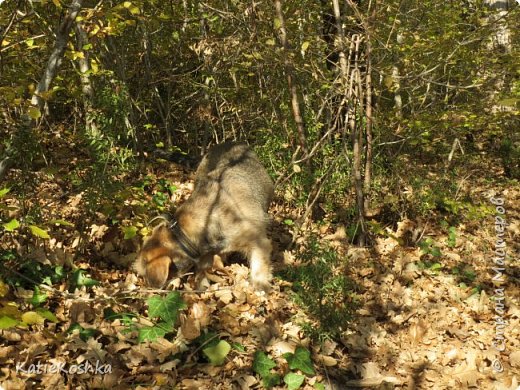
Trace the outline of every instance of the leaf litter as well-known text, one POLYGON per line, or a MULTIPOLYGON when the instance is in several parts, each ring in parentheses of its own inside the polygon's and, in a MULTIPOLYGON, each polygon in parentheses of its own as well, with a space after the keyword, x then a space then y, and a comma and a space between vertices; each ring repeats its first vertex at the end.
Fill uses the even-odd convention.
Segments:
MULTIPOLYGON (((183 304, 175 298, 168 304, 166 293, 147 289, 128 266, 135 256, 139 243, 138 228, 129 227, 117 233, 101 221, 93 221, 86 227, 88 241, 71 227, 79 216, 82 197, 78 194, 67 199, 51 230, 30 229, 40 239, 52 236, 46 248, 29 240, 26 254, 40 262, 67 265, 80 246, 84 252, 74 264, 82 271, 76 275, 77 289, 68 292, 65 280, 39 292, 41 303, 52 316, 27 305, 24 299, 35 295, 30 291, 0 286, 0 386, 6 389, 75 387, 80 389, 111 388, 168 389, 246 389, 267 387, 297 389, 347 389, 366 388, 443 389, 462 388, 516 390, 520 376, 520 321, 518 273, 513 263, 504 287, 507 292, 504 334, 507 349, 499 352, 491 347, 497 335, 490 267, 494 239, 491 221, 460 225, 455 245, 450 233, 429 229, 422 221, 403 220, 395 230, 377 237, 372 250, 349 247, 344 226, 309 227, 323 242, 327 242, 349 263, 345 272, 356 287, 354 293, 359 305, 336 339, 314 340, 308 334, 304 324, 318 325, 318 321, 293 299, 291 282, 277 278, 268 294, 254 292, 248 283, 248 266, 239 262, 223 264, 217 259, 216 266, 200 279, 193 274, 171 283, 178 288, 183 304), (139 329, 153 326, 159 320, 171 327, 146 341, 139 342, 139 329), (422 248, 400 244, 407 234, 415 239, 424 233, 433 240, 422 248), (87 363, 104 372, 80 371, 87 363), (46 365, 47 372, 38 372, 37 363, 46 365), (65 367, 54 373, 49 367, 65 367), (111 260, 124 258, 123 264, 111 260), (498 360, 503 370, 496 370, 498 360)), ((303 263, 297 248, 288 249, 287 228, 272 230, 275 270, 298 266, 303 263)), ((518 189, 510 189, 507 195, 509 200, 507 240, 512 259, 519 251, 518 229, 520 197, 518 189)), ((188 196, 191 186, 182 181, 177 183, 176 201, 188 196)), ((288 218, 277 212, 280 226, 288 218)))

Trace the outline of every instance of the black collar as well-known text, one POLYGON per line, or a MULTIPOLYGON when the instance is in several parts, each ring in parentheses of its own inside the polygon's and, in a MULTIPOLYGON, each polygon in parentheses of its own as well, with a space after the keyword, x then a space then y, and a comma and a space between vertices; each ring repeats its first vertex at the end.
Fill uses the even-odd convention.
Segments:
POLYGON ((177 220, 175 220, 169 224, 170 230, 182 249, 186 254, 186 255, 192 259, 196 259, 200 258, 201 254, 199 250, 195 244, 190 240, 182 230, 179 225, 177 220))

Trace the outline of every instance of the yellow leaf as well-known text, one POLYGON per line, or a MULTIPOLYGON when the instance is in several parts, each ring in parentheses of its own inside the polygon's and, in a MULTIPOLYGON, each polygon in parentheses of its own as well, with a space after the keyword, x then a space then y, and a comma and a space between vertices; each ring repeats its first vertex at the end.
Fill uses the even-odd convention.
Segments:
POLYGON ((30 229, 32 234, 38 237, 46 239, 49 239, 50 237, 47 231, 46 231, 35 225, 30 225, 29 228, 30 229))
POLYGON ((126 8, 130 8, 132 5, 133 4, 129 1, 125 1, 123 4, 124 7, 126 8))
POLYGON ((144 237, 145 237, 151 233, 151 230, 146 226, 141 229, 140 228, 139 234, 144 237))
POLYGON ((9 287, 6 283, 1 280, 0 281, 0 298, 4 297, 8 292, 9 291, 9 287))
POLYGON ((21 318, 22 313, 20 312, 18 308, 14 302, 9 302, 7 303, 2 303, 2 307, 0 309, 0 316, 7 316, 12 317, 17 319, 21 318))
POLYGON ((136 6, 133 6, 129 8, 130 13, 133 15, 138 15, 140 13, 140 9, 136 6))
POLYGON ((33 119, 37 119, 41 117, 41 113, 39 109, 36 107, 29 107, 28 110, 28 115, 33 119))
POLYGON ((62 7, 62 6, 59 0, 52 0, 53 4, 59 9, 63 8, 62 7))
POLYGON ((10 41, 4 39, 3 41, 2 39, 1 46, 2 47, 4 47, 10 44, 10 41))
POLYGON ((99 69, 99 68, 98 64, 96 60, 92 59, 91 62, 91 69, 93 74, 94 72, 94 74, 98 73, 99 69))
POLYGON ((90 36, 94 36, 101 30, 100 26, 96 24, 92 29, 89 34, 90 36))
POLYGON ((23 313, 21 318, 22 322, 23 322, 28 325, 37 324, 43 324, 44 322, 44 318, 37 313, 33 311, 28 311, 30 312, 23 313))

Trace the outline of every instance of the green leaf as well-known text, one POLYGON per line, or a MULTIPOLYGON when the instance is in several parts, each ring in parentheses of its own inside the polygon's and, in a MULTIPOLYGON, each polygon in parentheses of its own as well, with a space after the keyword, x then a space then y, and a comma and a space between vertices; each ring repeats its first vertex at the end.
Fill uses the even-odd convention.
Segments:
POLYGON ((19 321, 9 316, 5 316, 5 315, 1 317, 0 318, 0 329, 8 329, 13 327, 19 324, 19 321))
POLYGON ((9 194, 10 188, 2 188, 4 189, 0 189, 0 198, 4 197, 8 192, 9 194))
POLYGON ((310 44, 310 42, 306 41, 302 43, 301 47, 301 51, 305 53, 308 48, 310 44))
POLYGON ((430 270, 434 271, 438 271, 442 269, 443 268, 442 264, 438 263, 435 263, 431 265, 430 270))
POLYGON ((452 226, 452 227, 449 228, 448 241, 447 243, 448 247, 453 248, 456 246, 456 228, 452 226))
POLYGON ((285 224, 289 226, 293 226, 294 225, 294 221, 290 219, 285 219, 284 221, 284 225, 285 224))
POLYGON ((518 102, 519 104, 520 100, 520 99, 516 98, 508 98, 498 101, 498 105, 504 106, 515 107, 518 102))
POLYGON ((231 345, 233 349, 234 349, 240 352, 245 352, 245 347, 241 344, 237 342, 233 342, 231 345))
POLYGON ((138 228, 134 226, 130 226, 128 227, 124 227, 122 228, 124 235, 124 239, 127 240, 132 238, 136 236, 138 229, 138 228))
POLYGON ((281 378, 279 374, 269 374, 269 375, 262 378, 262 380, 264 387, 269 388, 270 388, 279 384, 281 380, 281 378))
POLYGON ((28 108, 28 113, 29 117, 33 119, 37 119, 41 117, 41 113, 39 109, 36 107, 32 107, 32 106, 28 108))
POLYGON ((33 295, 30 300, 30 303, 35 307, 39 306, 40 304, 45 302, 46 301, 48 297, 47 294, 41 293, 39 287, 37 286, 34 287, 33 295))
POLYGON ((95 337, 97 330, 92 328, 82 328, 80 332, 79 333, 80 339, 86 342, 91 338, 95 337))
POLYGON ((225 359, 231 349, 231 345, 227 342, 225 340, 221 340, 217 345, 203 349, 203 353, 207 356, 211 363, 216 366, 221 365, 225 362, 225 359))
POLYGON ((300 388, 304 381, 305 377, 305 376, 291 372, 284 376, 284 383, 288 385, 288 390, 295 390, 300 388))
POLYGON ((39 324, 43 324, 45 319, 35 311, 29 311, 24 313, 23 313, 21 317, 22 322, 27 325, 39 324))
POLYGON ((36 308, 36 312, 43 318, 55 323, 59 322, 59 321, 55 315, 50 311, 46 309, 42 308, 36 308))
POLYGON ((20 225, 20 224, 17 219, 12 219, 12 220, 2 225, 6 231, 10 231, 11 232, 17 229, 20 225))
POLYGON ((320 390, 324 390, 326 389, 324 385, 321 383, 315 383, 314 386, 315 389, 320 390))
POLYGON ((258 373, 262 378, 263 386, 266 388, 270 388, 279 384, 281 380, 280 375, 271 373, 270 370, 276 367, 276 363, 263 352, 261 351, 257 351, 254 356, 253 365, 252 367, 254 372, 258 373))
POLYGON ((442 255, 440 248, 436 246, 433 246, 430 251, 430 254, 435 257, 441 257, 442 255))
POLYGON ((117 319, 119 319, 124 325, 131 326, 133 322, 132 319, 137 317, 137 315, 129 312, 120 313, 116 313, 112 308, 108 307, 103 310, 103 319, 107 320, 108 321, 113 321, 117 319))
POLYGON ((270 370, 276 367, 276 363, 271 359, 262 351, 257 351, 254 356, 253 365, 252 367, 254 372, 258 374, 263 378, 271 375, 270 370))
POLYGON ((62 219, 57 219, 49 221, 49 224, 59 226, 66 226, 73 227, 74 225, 74 224, 62 219))
POLYGON ((77 330, 80 338, 80 339, 87 343, 88 339, 93 337, 96 335, 97 331, 96 329, 88 328, 83 328, 80 324, 76 323, 73 323, 66 332, 70 334, 77 330))
POLYGON ((289 363, 289 368, 293 370, 297 369, 308 375, 314 375, 315 372, 311 360, 310 351, 303 347, 297 347, 294 354, 288 353, 283 355, 289 363))
POLYGON ((219 341, 220 341, 218 337, 218 333, 209 330, 205 333, 203 333, 198 337, 195 339, 195 343, 200 346, 208 347, 212 347, 217 345, 219 341))
POLYGON ((39 227, 35 225, 30 225, 29 228, 32 234, 35 236, 45 239, 50 239, 48 232, 39 227))
POLYGON ((75 288, 84 286, 87 287, 91 287, 99 284, 99 281, 98 281, 87 276, 85 271, 81 269, 77 269, 72 275, 71 280, 71 286, 72 292, 75 288))
POLYGON ((152 297, 147 300, 149 317, 154 318, 159 317, 165 322, 173 326, 177 319, 180 310, 184 309, 187 307, 180 295, 179 291, 175 291, 170 293, 165 297, 156 296, 152 297))
POLYGON ((118 313, 117 313, 110 307, 108 307, 103 310, 103 319, 110 321, 123 318, 122 317, 122 315, 118 313))
POLYGON ((150 327, 144 327, 139 329, 138 334, 138 342, 150 341, 154 341, 158 338, 164 336, 168 331, 162 327, 158 326, 154 326, 150 327))

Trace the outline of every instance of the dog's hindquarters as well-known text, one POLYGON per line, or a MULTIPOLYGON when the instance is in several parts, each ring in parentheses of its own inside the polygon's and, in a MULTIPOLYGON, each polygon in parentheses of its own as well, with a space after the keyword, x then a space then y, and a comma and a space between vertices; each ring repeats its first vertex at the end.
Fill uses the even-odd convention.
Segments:
POLYGON ((254 287, 265 291, 269 289, 272 277, 271 260, 272 245, 267 236, 267 227, 269 220, 267 210, 274 194, 273 182, 253 151, 246 144, 225 144, 219 145, 212 150, 202 162, 198 172, 203 181, 207 178, 218 181, 218 209, 214 215, 225 216, 226 225, 218 223, 221 232, 228 240, 228 250, 241 252, 248 258, 250 267, 250 278, 254 287))

